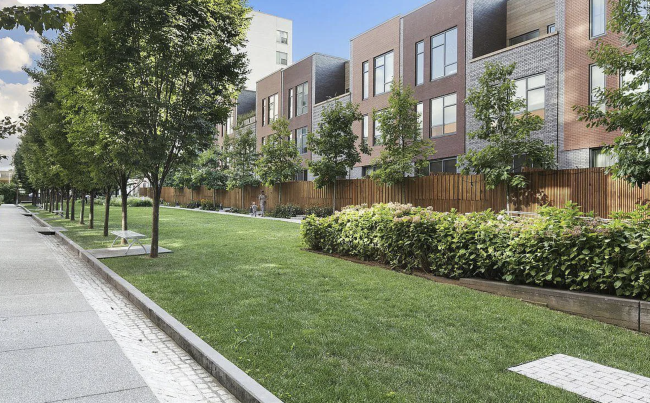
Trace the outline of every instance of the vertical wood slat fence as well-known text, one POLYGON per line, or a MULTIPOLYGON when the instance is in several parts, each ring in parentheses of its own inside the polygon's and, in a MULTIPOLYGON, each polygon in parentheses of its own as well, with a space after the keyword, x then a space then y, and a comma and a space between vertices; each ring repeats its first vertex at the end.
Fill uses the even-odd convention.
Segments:
MULTIPOLYGON (((503 185, 488 191, 481 175, 441 174, 409 179, 405 185, 403 199, 401 185, 391 187, 378 185, 370 179, 342 180, 337 181, 336 197, 337 209, 349 205, 400 202, 426 207, 430 206, 437 211, 448 211, 455 209, 462 213, 492 209, 496 211, 506 209, 506 190, 503 185)), ((635 189, 623 181, 614 179, 600 168, 553 171, 536 171, 524 173, 529 182, 528 189, 512 193, 512 209, 520 211, 534 212, 542 205, 563 206, 568 200, 577 203, 585 212, 594 211, 598 216, 605 217, 616 211, 632 211, 636 204, 650 203, 650 186, 635 189)), ((268 208, 273 209, 278 203, 278 188, 248 186, 242 190, 237 189, 232 191, 218 190, 214 191, 203 187, 194 190, 186 189, 163 188, 162 199, 167 203, 185 205, 193 200, 198 201, 202 199, 214 200, 226 207, 248 208, 263 189, 268 197, 268 208)), ((302 207, 315 206, 332 206, 332 188, 315 189, 312 182, 301 181, 282 184, 282 204, 294 204, 302 207)), ((140 195, 152 197, 151 188, 140 188, 140 195)))

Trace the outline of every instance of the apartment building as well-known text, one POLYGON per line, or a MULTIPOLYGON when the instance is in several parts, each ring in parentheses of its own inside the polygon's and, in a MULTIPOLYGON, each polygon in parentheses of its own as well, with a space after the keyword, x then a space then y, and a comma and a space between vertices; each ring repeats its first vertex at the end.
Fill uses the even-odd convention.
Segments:
MULTIPOLYGON (((307 147, 307 134, 314 130, 314 105, 346 93, 346 74, 348 60, 318 53, 314 53, 288 67, 275 72, 263 78, 257 82, 256 100, 256 131, 258 150, 266 142, 269 136, 273 133, 272 124, 279 116, 289 119, 289 129, 291 133, 291 141, 295 143, 301 155, 305 161, 309 160, 313 157, 307 147)), ((305 163, 305 171, 299 179, 306 180, 308 176, 305 163)))

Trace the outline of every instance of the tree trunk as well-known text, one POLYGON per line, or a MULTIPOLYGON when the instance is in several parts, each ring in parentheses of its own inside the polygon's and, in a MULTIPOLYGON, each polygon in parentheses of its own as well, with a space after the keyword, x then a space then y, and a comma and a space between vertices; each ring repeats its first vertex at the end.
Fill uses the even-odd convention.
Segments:
POLYGON ((216 211, 216 189, 213 189, 213 205, 216 211))
MULTIPOLYGON (((128 230, 127 215, 127 211, 128 207, 127 202, 128 198, 127 187, 127 180, 126 175, 121 175, 120 180, 121 205, 122 218, 121 227, 123 231, 128 230)), ((122 239, 121 244, 126 246, 127 242, 126 239, 122 239)))
POLYGON ((506 184, 506 210, 508 215, 510 215, 510 188, 509 184, 506 184))
POLYGON ((85 209, 85 203, 86 205, 85 198, 85 192, 83 192, 81 199, 81 203, 80 220, 79 224, 82 225, 86 224, 85 223, 84 221, 85 209))
POLYGON ((337 183, 336 178, 333 183, 333 194, 332 198, 333 206, 333 210, 332 215, 336 210, 336 189, 337 183))
POLYGON ((107 189, 106 195, 105 206, 105 212, 104 223, 103 234, 106 238, 108 236, 109 230, 108 232, 109 224, 110 203, 111 197, 111 189, 107 189))
POLYGON ((89 220, 89 229, 94 229, 94 206, 95 192, 94 190, 90 193, 89 220))
POLYGON ((281 204, 281 193, 282 183, 279 183, 278 186, 278 202, 280 206, 281 204))
POLYGON ((76 194, 76 190, 74 187, 72 190, 71 196, 72 194, 72 199, 70 215, 70 219, 71 221, 75 221, 75 212, 76 194))
POLYGON ((405 186, 406 188, 405 179, 401 184, 401 197, 402 201, 401 202, 402 204, 406 204, 406 197, 405 186))
POLYGON ((244 187, 241 187, 241 208, 242 210, 245 209, 244 204, 244 187))
POLYGON ((54 190, 55 194, 54 196, 55 198, 55 206, 54 210, 56 211, 60 210, 59 205, 60 198, 60 194, 58 190, 54 190))
POLYGON ((16 184, 15 204, 17 205, 20 204, 19 187, 17 183, 16 184))
POLYGON ((150 253, 150 258, 158 258, 159 229, 159 216, 161 191, 161 187, 158 183, 152 184, 154 189, 153 201, 152 218, 152 231, 150 253))
POLYGON ((66 207, 65 218, 68 219, 70 218, 70 189, 68 188, 66 188, 65 193, 66 207))

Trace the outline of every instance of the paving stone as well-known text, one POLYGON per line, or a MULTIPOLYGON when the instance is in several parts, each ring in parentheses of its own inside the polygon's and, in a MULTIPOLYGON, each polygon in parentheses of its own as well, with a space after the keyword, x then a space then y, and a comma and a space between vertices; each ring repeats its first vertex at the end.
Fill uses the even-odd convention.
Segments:
POLYGON ((539 381, 567 390, 594 401, 603 403, 616 402, 643 403, 650 401, 650 378, 617 369, 577 358, 561 354, 558 354, 508 369, 509 370, 539 381))

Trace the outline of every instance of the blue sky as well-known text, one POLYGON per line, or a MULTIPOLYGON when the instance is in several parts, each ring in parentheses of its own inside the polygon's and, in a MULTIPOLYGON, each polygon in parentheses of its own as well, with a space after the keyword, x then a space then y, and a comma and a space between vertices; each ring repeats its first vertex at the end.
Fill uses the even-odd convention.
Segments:
MULTIPOLYGON (((307 1, 303 0, 249 0, 249 4, 253 9, 293 20, 293 60, 297 61, 312 53, 317 52, 349 58, 349 39, 391 18, 410 11, 431 0, 326 0, 307 1)), ((20 70, 20 66, 33 67, 38 59, 37 37, 34 33, 29 34, 20 28, 12 31, 0 30, 0 118, 8 115, 17 118, 29 104, 29 93, 33 87, 25 73, 20 70)), ((11 154, 18 142, 15 138, 0 140, 0 154, 11 154)), ((19 4, 14 0, 0 0, 0 8, 19 4)), ((10 166, 10 160, 1 160, 0 169, 10 166)), ((45 36, 54 36, 51 32, 45 36)))

